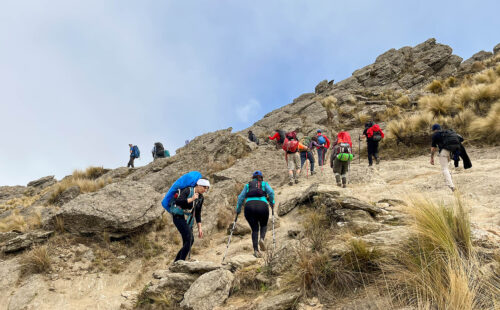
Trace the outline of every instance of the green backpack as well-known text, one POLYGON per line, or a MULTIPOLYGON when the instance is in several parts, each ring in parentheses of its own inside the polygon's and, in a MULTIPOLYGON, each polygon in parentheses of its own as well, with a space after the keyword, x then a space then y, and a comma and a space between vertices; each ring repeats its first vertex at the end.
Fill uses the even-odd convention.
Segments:
POLYGON ((353 156, 351 148, 349 144, 347 143, 341 143, 339 146, 339 152, 337 156, 337 158, 341 161, 351 161, 353 158, 353 156))

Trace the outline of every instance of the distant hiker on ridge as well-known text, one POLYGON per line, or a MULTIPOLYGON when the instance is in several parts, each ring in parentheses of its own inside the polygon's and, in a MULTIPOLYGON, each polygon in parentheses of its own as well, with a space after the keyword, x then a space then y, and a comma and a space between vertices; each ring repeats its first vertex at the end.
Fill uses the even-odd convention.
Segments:
POLYGON ((455 187, 452 180, 451 174, 448 167, 450 159, 453 159, 455 163, 455 167, 458 167, 459 158, 462 157, 464 164, 464 169, 468 169, 472 167, 471 162, 462 143, 464 141, 463 137, 452 130, 443 130, 439 124, 434 124, 431 128, 433 132, 431 144, 431 158, 430 163, 434 166, 434 156, 439 147, 439 160, 445 180, 447 186, 453 191, 455 191, 455 187))
POLYGON ((375 158, 377 166, 380 161, 378 153, 379 147, 379 142, 384 138, 384 134, 379 125, 371 121, 365 124, 365 129, 363 132, 363 136, 367 142, 367 150, 368 156, 369 166, 372 166, 373 162, 372 156, 375 158))
POLYGON ((153 144, 155 145, 154 146, 151 152, 152 152, 153 159, 156 160, 157 158, 161 158, 170 157, 170 155, 164 148, 162 144, 163 143, 157 142, 153 144), (168 157, 167 154, 167 152, 168 153, 168 157))
POLYGON ((244 215, 250 226, 252 231, 252 241, 255 257, 261 257, 259 250, 259 244, 261 252, 266 250, 264 241, 267 229, 267 225, 269 218, 269 205, 274 210, 275 199, 274 198, 274 192, 270 185, 267 182, 263 181, 263 175, 261 171, 255 171, 252 175, 252 181, 245 185, 241 193, 239 194, 236 209, 237 214, 240 214, 242 205, 244 205, 244 215), (260 242, 259 239, 259 227, 260 229, 260 242))
POLYGON ((353 158, 352 149, 352 143, 351 138, 348 132, 343 131, 338 133, 337 139, 333 145, 332 152, 330 159, 330 166, 333 170, 336 180, 337 186, 345 188, 347 183, 347 174, 349 170, 349 166, 350 162, 353 158))
POLYGON ((269 139, 272 140, 276 140, 276 148, 279 149, 282 145, 285 139, 285 133, 283 130, 277 129, 276 128, 275 133, 273 136, 269 136, 269 139))
POLYGON ((135 159, 140 157, 140 153, 139 148, 135 145, 129 144, 130 152, 130 157, 129 161, 127 165, 127 167, 131 167, 134 168, 134 161, 135 159))
POLYGON ((252 142, 257 143, 255 144, 259 145, 259 140, 254 133, 250 130, 249 132, 248 130, 248 139, 252 142))
POLYGON ((327 137, 326 135, 322 134, 322 130, 318 128, 317 133, 317 142, 319 145, 319 147, 317 147, 318 157, 318 162, 319 166, 323 166, 325 162, 326 154, 330 146, 330 141, 327 137))

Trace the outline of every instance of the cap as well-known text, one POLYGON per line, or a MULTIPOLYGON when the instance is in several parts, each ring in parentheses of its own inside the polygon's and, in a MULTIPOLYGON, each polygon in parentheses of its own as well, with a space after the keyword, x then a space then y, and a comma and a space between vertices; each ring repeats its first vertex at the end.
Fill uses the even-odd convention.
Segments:
POLYGON ((437 124, 432 125, 432 131, 439 130, 441 130, 441 126, 440 125, 436 123, 437 124))
POLYGON ((322 131, 323 130, 319 129, 318 128, 317 133, 321 133, 322 131))
POLYGON ((261 171, 255 171, 252 176, 254 177, 259 176, 263 176, 263 175, 261 171))
POLYGON ((209 180, 205 179, 200 179, 197 181, 197 185, 202 186, 210 187, 210 183, 209 180))

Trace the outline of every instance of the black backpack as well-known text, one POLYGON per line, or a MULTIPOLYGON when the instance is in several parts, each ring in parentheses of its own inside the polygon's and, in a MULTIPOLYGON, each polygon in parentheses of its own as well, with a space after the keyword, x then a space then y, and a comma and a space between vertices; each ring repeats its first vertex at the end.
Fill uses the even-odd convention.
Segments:
POLYGON ((444 149, 448 150, 453 152, 454 151, 460 147, 461 143, 461 138, 457 133, 452 130, 442 130, 441 133, 442 140, 442 144, 441 148, 444 149))
POLYGON ((382 140, 382 136, 380 131, 374 131, 373 133, 372 140, 378 142, 382 140))
POLYGON ((267 195, 266 194, 262 189, 262 181, 259 181, 255 179, 248 183, 249 188, 246 197, 264 197, 267 195))
POLYGON ((163 157, 165 156, 164 149, 164 148, 162 144, 163 143, 157 142, 153 145, 155 145, 155 153, 156 157, 163 157))
POLYGON ((282 130, 277 130, 278 134, 279 132, 280 138, 279 143, 283 143, 285 139, 286 136, 284 131, 282 130))

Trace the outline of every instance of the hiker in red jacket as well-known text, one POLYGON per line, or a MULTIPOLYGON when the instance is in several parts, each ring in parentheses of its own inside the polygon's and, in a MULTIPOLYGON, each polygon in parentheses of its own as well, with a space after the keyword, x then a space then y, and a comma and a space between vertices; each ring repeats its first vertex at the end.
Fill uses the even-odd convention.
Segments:
POLYGON ((330 146, 330 140, 323 134, 322 133, 321 129, 317 129, 317 136, 319 147, 317 147, 318 157, 318 162, 319 166, 323 166, 325 161, 327 151, 330 146))
POLYGON ((372 156, 375 158, 377 166, 380 161, 378 153, 379 142, 384 138, 384 134, 379 125, 371 122, 365 124, 365 129, 363 133, 363 137, 367 140, 367 147, 369 166, 372 166, 373 163, 372 156))
POLYGON ((277 149, 281 148, 282 145, 285 139, 285 133, 283 130, 277 129, 275 130, 275 134, 272 136, 267 137, 271 140, 276 140, 276 147, 277 149))

